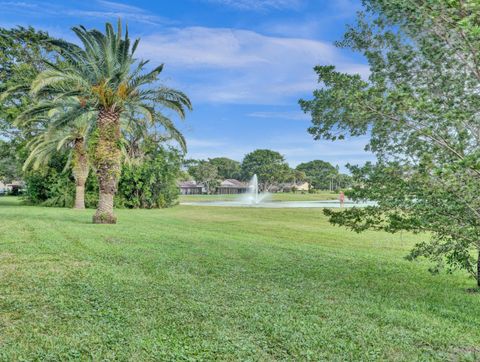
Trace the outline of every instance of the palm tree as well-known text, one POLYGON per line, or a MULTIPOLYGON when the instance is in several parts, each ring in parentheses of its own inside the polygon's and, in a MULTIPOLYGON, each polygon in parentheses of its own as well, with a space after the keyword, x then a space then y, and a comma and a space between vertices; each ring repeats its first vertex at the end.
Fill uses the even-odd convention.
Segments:
POLYGON ((163 68, 162 64, 149 72, 145 72, 146 61, 138 61, 133 57, 139 43, 139 38, 131 44, 127 29, 123 39, 121 22, 119 21, 116 33, 110 23, 106 24, 105 34, 97 30, 88 30, 81 26, 72 29, 82 43, 82 47, 62 40, 51 41, 63 58, 62 65, 57 65, 46 61, 47 69, 39 74, 31 86, 31 93, 41 101, 21 114, 20 118, 27 119, 54 109, 64 110, 64 106, 72 96, 76 98, 77 104, 67 109, 56 121, 59 126, 71 124, 79 115, 94 112, 99 136, 93 154, 93 162, 99 182, 99 201, 97 210, 93 218, 93 223, 116 223, 116 218, 113 212, 113 202, 121 170, 121 146, 122 118, 132 123, 141 118, 151 124, 161 125, 184 146, 184 139, 174 126, 171 120, 160 113, 161 108, 171 109, 184 119, 186 109, 191 109, 191 104, 187 96, 182 92, 165 87, 155 85, 163 68))
POLYGON ((30 153, 23 166, 24 171, 30 168, 35 170, 40 167, 48 164, 53 154, 57 152, 68 152, 68 161, 64 168, 66 169, 71 166, 76 188, 74 209, 85 209, 85 184, 89 174, 90 169, 90 165, 87 152, 87 146, 88 140, 92 133, 94 123, 85 115, 75 122, 63 128, 57 128, 54 121, 52 126, 32 138, 27 144, 30 153))

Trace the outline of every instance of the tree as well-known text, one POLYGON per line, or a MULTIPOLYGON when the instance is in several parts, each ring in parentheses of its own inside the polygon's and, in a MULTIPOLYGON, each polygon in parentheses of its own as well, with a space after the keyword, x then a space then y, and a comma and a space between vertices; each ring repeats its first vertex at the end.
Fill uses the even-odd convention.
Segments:
POLYGON ((188 170, 189 174, 198 182, 204 184, 206 189, 207 194, 212 193, 219 184, 219 178, 218 171, 217 167, 208 161, 201 160, 195 162, 195 164, 190 166, 188 170))
POLYGON ((350 188, 352 184, 352 179, 351 175, 343 174, 344 173, 339 173, 337 176, 336 182, 337 186, 339 189, 343 189, 350 188))
POLYGON ((288 186, 283 188, 283 191, 289 191, 296 192, 297 190, 297 185, 304 182, 308 181, 306 174, 302 171, 295 169, 290 168, 292 169, 289 169, 289 173, 285 181, 293 183, 292 184, 289 188, 288 186))
POLYGON ((308 178, 305 172, 297 169, 290 169, 290 178, 292 182, 296 184, 296 183, 308 181, 308 178))
POLYGON ((474 277, 480 287, 480 213, 480 126, 478 121, 480 74, 480 2, 467 0, 435 1, 370 0, 365 2, 367 13, 359 16, 357 25, 349 28, 343 41, 337 44, 361 52, 368 60, 371 71, 368 82, 359 76, 337 72, 333 66, 319 66, 315 68, 322 87, 314 92, 313 99, 300 101, 303 110, 312 114, 312 127, 308 130, 316 138, 332 139, 369 134, 371 138, 368 148, 377 155, 378 163, 351 168, 355 186, 350 193, 351 198, 376 200, 379 206, 362 209, 354 208, 338 213, 326 211, 332 222, 360 231, 371 228, 394 232, 405 230, 422 233, 426 241, 415 245, 408 258, 428 257, 433 263, 432 271, 460 269, 464 269, 474 277))
POLYGON ((296 169, 304 172, 310 181, 313 188, 317 189, 321 189, 325 190, 330 188, 331 179, 332 175, 336 175, 337 171, 334 166, 329 163, 325 161, 319 160, 315 160, 299 164, 296 169))
POLYGON ((241 177, 241 166, 240 162, 230 159, 226 157, 219 157, 215 158, 212 158, 207 161, 216 167, 218 171, 219 178, 224 179, 237 179, 241 177))
POLYGON ((246 155, 243 160, 241 168, 244 179, 250 179, 255 174, 257 174, 259 187, 262 191, 269 191, 273 185, 286 181, 288 179, 290 172, 290 168, 282 155, 278 152, 266 149, 258 149, 246 155))
POLYGON ((186 109, 191 109, 191 103, 184 93, 156 84, 164 65, 156 67, 148 73, 144 72, 147 61, 136 61, 134 54, 139 42, 139 38, 131 44, 127 29, 122 39, 122 27, 119 20, 117 32, 107 22, 105 33, 95 30, 88 30, 81 26, 72 29, 79 39, 83 47, 61 40, 48 42, 58 49, 65 65, 60 66, 51 62, 45 61, 47 68, 38 75, 31 85, 31 94, 39 99, 39 103, 30 107, 18 117, 23 120, 56 109, 61 110, 66 102, 75 97, 78 104, 64 113, 59 123, 69 124, 82 115, 86 114, 95 116, 98 133, 98 141, 94 144, 93 161, 99 183, 99 201, 97 210, 93 218, 93 223, 117 223, 113 210, 113 203, 121 171, 121 154, 120 145, 122 126, 122 118, 134 124, 140 119, 162 126, 184 146, 184 139, 170 120, 159 112, 160 107, 171 109, 183 119, 186 109))
MULTIPOLYGON (((90 167, 87 146, 89 138, 93 130, 93 123, 88 117, 84 116, 77 119, 77 121, 63 128, 51 127, 43 132, 32 138, 27 145, 30 153, 23 166, 24 171, 30 168, 38 170, 40 166, 46 166, 49 162, 54 154, 58 152, 66 152, 68 161, 64 169, 71 167, 73 176, 75 181, 75 198, 74 209, 85 209, 85 184, 89 175, 90 167)), ((61 117, 61 114, 56 115, 61 117)))
POLYGON ((0 93, 8 89, 13 90, 0 97, 0 135, 9 139, 13 137, 19 136, 18 131, 13 125, 16 116, 31 103, 31 98, 28 94, 29 86, 38 73, 45 69, 44 59, 52 56, 53 47, 47 42, 51 39, 46 32, 37 31, 31 27, 27 28, 19 27, 14 29, 8 29, 0 28, 0 93))
POLYGON ((28 86, 40 71, 44 69, 42 59, 53 56, 52 47, 47 42, 50 38, 47 33, 30 28, 19 27, 12 29, 0 28, 0 138, 0 179, 12 180, 22 178, 21 167, 24 157, 24 147, 31 134, 29 130, 20 130, 14 126, 14 119, 33 101, 28 93, 28 86), (8 94, 3 94, 4 90, 14 87, 14 91, 8 94))

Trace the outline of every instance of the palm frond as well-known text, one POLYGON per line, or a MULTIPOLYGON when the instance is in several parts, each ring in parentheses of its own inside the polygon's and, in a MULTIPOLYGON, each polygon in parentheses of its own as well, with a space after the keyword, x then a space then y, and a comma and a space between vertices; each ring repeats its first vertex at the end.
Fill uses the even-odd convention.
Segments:
MULTIPOLYGON (((139 39, 131 40, 126 26, 124 31, 119 20, 117 26, 107 23, 104 31, 77 26, 71 29, 79 40, 80 46, 63 40, 51 40, 50 44, 57 50, 62 58, 62 64, 58 64, 47 61, 45 63, 47 69, 39 74, 31 85, 30 92, 36 101, 17 117, 16 123, 36 127, 35 132, 40 134, 45 133, 45 137, 36 139, 29 146, 40 159, 46 159, 51 139, 56 140, 54 153, 68 148, 73 131, 82 132, 87 135, 92 133, 96 126, 97 116, 101 110, 106 109, 116 112, 120 115, 121 129, 125 137, 131 134, 144 139, 156 126, 164 128, 169 139, 176 140, 182 149, 186 149, 185 139, 171 120, 160 112, 164 110, 171 110, 183 119, 187 111, 192 109, 192 105, 188 97, 182 92, 158 84, 160 75, 163 70, 163 64, 147 70, 148 61, 138 60, 133 57, 139 45, 139 39), (83 121, 83 128, 78 128, 83 121)), ((32 153, 28 159, 30 163, 41 164, 32 153)))

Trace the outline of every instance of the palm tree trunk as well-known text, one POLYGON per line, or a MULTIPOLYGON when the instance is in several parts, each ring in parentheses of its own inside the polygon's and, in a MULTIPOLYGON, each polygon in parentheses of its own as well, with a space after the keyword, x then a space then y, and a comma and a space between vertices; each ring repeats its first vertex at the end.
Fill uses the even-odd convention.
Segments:
POLYGON ((76 188, 74 209, 85 209, 85 185, 89 172, 90 166, 88 162, 88 158, 83 138, 76 138, 74 146, 74 156, 73 175, 75 180, 76 188))
POLYGON ((117 191, 117 187, 121 169, 121 153, 118 144, 120 137, 120 116, 118 112, 104 109, 99 112, 97 121, 99 136, 98 143, 95 152, 95 163, 99 184, 99 200, 97 209, 93 219, 93 223, 106 224, 116 224, 116 219, 113 210, 114 197, 117 191))

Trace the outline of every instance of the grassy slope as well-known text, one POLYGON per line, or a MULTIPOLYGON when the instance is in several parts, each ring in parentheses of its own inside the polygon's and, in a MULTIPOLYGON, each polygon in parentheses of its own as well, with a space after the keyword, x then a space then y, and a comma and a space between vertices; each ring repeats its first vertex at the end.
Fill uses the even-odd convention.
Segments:
POLYGON ((410 263, 402 259, 414 239, 377 233, 355 234, 330 226, 319 209, 260 209, 181 207, 165 210, 120 210, 118 226, 90 225, 92 212, 16 206, 10 199, 0 198, 0 360, 34 359, 43 360, 89 359, 172 360, 411 360, 479 359, 473 355, 480 342, 480 294, 467 294, 466 289, 474 284, 463 275, 430 275, 423 264, 410 263))
MULTIPOLYGON (((326 191, 321 192, 312 194, 306 193, 305 194, 299 193, 275 193, 271 194, 271 200, 276 201, 306 201, 329 200, 338 199, 338 194, 332 192, 326 191)), ((242 195, 180 195, 180 202, 188 202, 215 201, 226 201, 233 200, 237 198, 242 195)))

